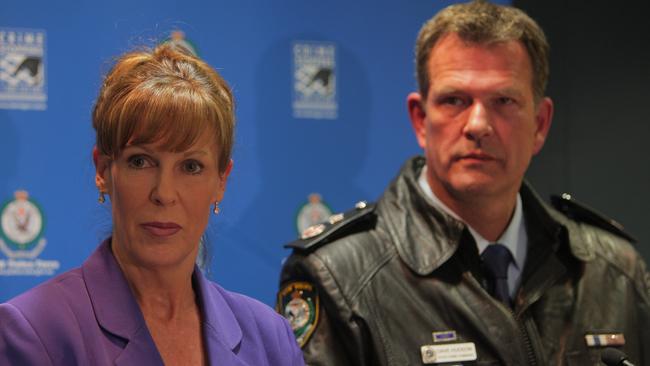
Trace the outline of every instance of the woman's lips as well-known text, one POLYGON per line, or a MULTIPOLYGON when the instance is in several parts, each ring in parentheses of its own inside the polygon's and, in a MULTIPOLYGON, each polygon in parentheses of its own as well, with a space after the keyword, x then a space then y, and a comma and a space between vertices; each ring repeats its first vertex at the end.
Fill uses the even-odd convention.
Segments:
POLYGON ((154 236, 165 237, 170 236, 175 234, 183 228, 179 225, 172 222, 148 222, 140 225, 147 231, 154 236))

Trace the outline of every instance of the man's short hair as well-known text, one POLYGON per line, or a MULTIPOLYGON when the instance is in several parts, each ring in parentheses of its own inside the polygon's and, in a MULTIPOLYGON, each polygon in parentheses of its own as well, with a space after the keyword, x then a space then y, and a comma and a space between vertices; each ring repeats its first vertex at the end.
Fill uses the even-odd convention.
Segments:
POLYGON ((468 3, 452 5, 445 8, 424 24, 419 33, 416 43, 416 68, 417 78, 421 95, 426 98, 430 86, 427 66, 432 49, 441 38, 448 34, 455 33, 463 40, 471 44, 478 44, 487 45, 495 43, 511 41, 519 41, 524 45, 532 63, 532 84, 535 100, 539 102, 544 96, 549 73, 548 57, 549 53, 549 46, 544 33, 537 23, 521 10, 513 7, 492 4, 483 0, 476 0, 468 3))

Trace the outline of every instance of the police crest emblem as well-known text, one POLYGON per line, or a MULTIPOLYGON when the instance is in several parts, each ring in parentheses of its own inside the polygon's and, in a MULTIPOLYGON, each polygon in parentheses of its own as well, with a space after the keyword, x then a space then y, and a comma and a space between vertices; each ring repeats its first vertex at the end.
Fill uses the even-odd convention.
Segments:
POLYGON ((283 287, 279 293, 276 308, 277 312, 281 314, 288 320, 300 347, 304 346, 314 331, 318 322, 319 310, 319 299, 316 290, 312 284, 307 282, 292 282, 283 287))
POLYGON ((15 199, 6 202, 0 210, 0 250, 9 258, 27 258, 31 259, 37 257, 43 249, 46 243, 43 237, 44 220, 40 207, 31 199, 26 191, 17 191, 15 194, 15 199))
POLYGON ((298 211, 296 219, 296 225, 297 231, 300 236, 304 236, 306 231, 311 228, 326 221, 332 214, 332 212, 328 205, 324 202, 321 195, 317 193, 311 193, 308 198, 308 202, 303 205, 298 211))

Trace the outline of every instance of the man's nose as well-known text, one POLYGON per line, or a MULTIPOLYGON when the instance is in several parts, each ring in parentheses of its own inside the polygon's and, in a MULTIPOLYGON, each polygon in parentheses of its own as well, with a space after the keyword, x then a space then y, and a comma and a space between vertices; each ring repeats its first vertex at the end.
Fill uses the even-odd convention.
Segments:
POLYGON ((486 137, 491 135, 493 131, 488 111, 481 102, 476 101, 470 108, 468 118, 464 127, 463 132, 468 139, 477 142, 486 137))

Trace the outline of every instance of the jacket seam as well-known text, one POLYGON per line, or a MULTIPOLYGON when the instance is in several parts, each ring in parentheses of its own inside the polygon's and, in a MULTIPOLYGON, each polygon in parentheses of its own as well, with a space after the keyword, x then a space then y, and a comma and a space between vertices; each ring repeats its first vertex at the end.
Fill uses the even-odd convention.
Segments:
POLYGON ((373 264, 370 268, 367 273, 362 276, 359 284, 358 289, 352 292, 351 296, 351 300, 355 300, 372 281, 373 279, 388 262, 393 259, 397 255, 395 250, 390 250, 385 252, 378 258, 377 262, 373 264))
MULTIPOLYGON (((330 278, 336 287, 336 289, 340 295, 340 297, 343 301, 348 311, 351 313, 352 306, 341 289, 340 283, 337 279, 333 274, 331 269, 326 263, 323 259, 318 253, 314 253, 314 257, 321 265, 326 271, 326 275, 330 278)), ((327 291, 331 295, 331 291, 327 291)), ((322 276, 317 276, 320 277, 322 276)))
MULTIPOLYGON (((640 284, 636 277, 632 274, 629 274, 616 263, 612 261, 610 261, 608 257, 600 253, 596 253, 597 257, 599 258, 608 264, 607 268, 608 267, 613 268, 619 275, 623 275, 632 285, 634 289, 636 297, 642 300, 646 305, 650 305, 650 303, 644 293, 643 289, 639 288, 640 284)), ((639 261, 637 257, 634 261, 635 273, 638 272, 639 261)))

